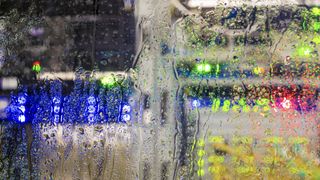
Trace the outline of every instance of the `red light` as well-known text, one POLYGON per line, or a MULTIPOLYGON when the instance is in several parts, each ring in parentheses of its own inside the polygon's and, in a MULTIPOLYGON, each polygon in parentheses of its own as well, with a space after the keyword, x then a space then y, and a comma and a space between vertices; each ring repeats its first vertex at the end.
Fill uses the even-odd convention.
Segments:
POLYGON ((33 66, 40 65, 40 61, 34 61, 33 64, 33 66))

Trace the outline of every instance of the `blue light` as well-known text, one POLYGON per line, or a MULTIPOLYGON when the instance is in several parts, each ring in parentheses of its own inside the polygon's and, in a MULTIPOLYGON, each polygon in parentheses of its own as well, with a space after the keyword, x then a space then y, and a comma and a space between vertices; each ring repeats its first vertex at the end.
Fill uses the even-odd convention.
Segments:
POLYGON ((19 115, 18 120, 20 122, 25 122, 25 116, 23 115, 19 115))
POLYGON ((98 85, 92 85, 91 89, 82 86, 81 83, 76 83, 73 91, 68 95, 62 96, 63 89, 61 82, 50 82, 39 88, 35 86, 30 90, 26 86, 22 91, 12 95, 10 103, 6 109, 7 119, 15 122, 16 123, 30 123, 34 124, 39 123, 47 123, 56 124, 65 122, 76 123, 87 123, 91 124, 96 123, 119 123, 131 120, 131 115, 132 107, 126 102, 131 91, 121 89, 121 88, 109 90, 103 89, 100 90, 98 85), (46 86, 50 85, 50 89, 46 86), (95 93, 99 91, 99 95, 95 93))

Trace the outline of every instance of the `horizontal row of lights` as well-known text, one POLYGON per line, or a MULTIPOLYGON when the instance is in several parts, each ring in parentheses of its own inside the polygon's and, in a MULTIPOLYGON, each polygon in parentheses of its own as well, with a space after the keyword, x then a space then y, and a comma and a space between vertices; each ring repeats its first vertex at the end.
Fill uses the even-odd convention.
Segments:
MULTIPOLYGON (((15 109, 8 112, 11 113, 9 117, 16 117, 15 121, 18 122, 23 123, 27 122, 26 113, 26 109, 27 111, 26 105, 28 97, 27 94, 23 93, 18 96, 16 101, 14 104, 10 105, 12 109, 15 109)), ((57 123, 62 122, 63 116, 63 110, 62 105, 61 98, 57 97, 53 97, 52 101, 51 114, 53 121, 53 123, 57 123)), ((97 108, 98 104, 96 98, 93 96, 89 96, 87 99, 87 105, 86 110, 88 123, 91 124, 96 123, 97 108)), ((121 112, 120 116, 121 120, 120 122, 124 122, 125 123, 130 121, 131 119, 131 107, 127 104, 123 104, 125 105, 119 106, 119 112, 121 112)))
POLYGON ((227 99, 228 100, 222 100, 218 98, 212 99, 213 100, 205 99, 193 99, 191 100, 191 104, 192 108, 199 108, 211 106, 213 112, 218 112, 221 107, 222 112, 229 112, 231 108, 233 111, 238 112, 241 110, 241 112, 250 112, 252 108, 253 112, 258 112, 262 107, 263 112, 268 112, 272 108, 278 108, 286 110, 293 109, 297 110, 299 106, 300 105, 300 110, 303 109, 313 109, 317 106, 315 105, 311 105, 310 107, 307 105, 301 103, 301 105, 298 101, 284 97, 282 98, 278 98, 273 102, 266 98, 258 99, 260 100, 255 100, 254 103, 248 104, 247 103, 245 98, 240 99, 239 101, 232 104, 232 101, 227 99), (308 108, 304 107, 308 106, 308 108))
MULTIPOLYGON (((182 67, 181 66, 177 68, 178 70, 178 74, 182 76, 191 77, 221 77, 222 74, 226 77, 224 78, 231 76, 240 77, 238 76, 244 75, 247 77, 264 75, 268 71, 263 67, 254 67, 253 69, 249 70, 245 70, 241 71, 239 70, 232 72, 229 71, 231 70, 226 69, 227 65, 215 64, 215 65, 207 63, 198 63, 200 64, 195 64, 191 69, 182 67)), ((317 66, 313 67, 308 66, 306 71, 302 69, 299 71, 304 71, 299 74, 303 75, 306 73, 312 74, 315 76, 320 76, 320 65, 315 65, 317 66)), ((285 67, 282 67, 280 63, 279 66, 274 65, 272 68, 272 75, 277 75, 277 73, 283 74, 282 70, 281 69, 285 67)))

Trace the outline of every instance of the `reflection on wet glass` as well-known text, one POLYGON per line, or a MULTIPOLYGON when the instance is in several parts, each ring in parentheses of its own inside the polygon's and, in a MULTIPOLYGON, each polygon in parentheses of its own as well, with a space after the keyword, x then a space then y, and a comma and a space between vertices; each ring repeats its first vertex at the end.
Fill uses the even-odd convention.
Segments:
POLYGON ((319 58, 320 28, 320 8, 313 2, 292 0, 281 2, 271 0, 258 2, 219 0, 215 1, 183 0, 158 1, 154 0, 124 0, 36 1, 18 2, 4 0, 1 6, 0 17, 0 179, 188 179, 319 179, 319 91, 320 69, 319 58))

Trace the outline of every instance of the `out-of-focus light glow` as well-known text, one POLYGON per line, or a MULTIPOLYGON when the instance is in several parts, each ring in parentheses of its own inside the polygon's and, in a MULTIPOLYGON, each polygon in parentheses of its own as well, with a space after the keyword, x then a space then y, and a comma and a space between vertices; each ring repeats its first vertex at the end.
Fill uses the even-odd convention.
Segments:
POLYGON ((297 53, 299 57, 311 57, 311 52, 312 54, 313 50, 310 46, 304 45, 301 46, 297 48, 297 53))
POLYGON ((281 106, 286 109, 289 109, 291 106, 292 105, 290 100, 289 100, 285 98, 284 99, 281 103, 281 106))
POLYGON ((313 24, 313 28, 315 31, 319 31, 320 29, 320 22, 314 22, 313 24))
POLYGON ((198 156, 201 157, 202 157, 206 154, 204 150, 200 149, 199 149, 197 153, 198 156))
POLYGON ((312 14, 315 16, 320 16, 320 8, 318 7, 313 7, 311 10, 312 14))
POLYGON ((235 112, 239 112, 241 107, 238 105, 234 105, 233 107, 232 105, 232 110, 235 112))
POLYGON ((89 105, 91 106, 88 106, 88 113, 94 113, 96 109, 95 108, 93 105, 89 105))
POLYGON ((18 103, 21 104, 25 104, 26 102, 26 97, 22 96, 19 96, 18 99, 18 103))
POLYGON ((93 123, 94 121, 94 115, 93 114, 89 114, 88 117, 88 122, 93 123))
POLYGON ((33 36, 41 36, 44 32, 44 28, 40 27, 32 27, 31 29, 30 27, 29 33, 33 36))
POLYGON ((197 108, 200 107, 201 104, 199 100, 193 100, 192 102, 192 106, 193 108, 197 108))
POLYGON ((265 72, 264 68, 260 67, 256 67, 253 69, 253 73, 257 75, 263 74, 265 72))
POLYGON ((255 105, 256 106, 253 106, 252 110, 253 108, 253 112, 258 112, 259 110, 259 106, 255 105))
POLYGON ((25 106, 19 106, 18 109, 23 113, 25 113, 25 106))
POLYGON ((221 102, 221 100, 217 98, 216 97, 213 101, 212 106, 212 110, 213 112, 217 112, 219 110, 221 102))
POLYGON ((320 44, 320 36, 315 36, 317 37, 314 37, 312 41, 316 44, 318 44, 316 45, 320 44))
POLYGON ((104 77, 100 80, 102 85, 105 87, 109 87, 109 88, 114 86, 116 84, 116 80, 115 77, 111 76, 108 76, 104 77))
POLYGON ((266 105, 265 106, 264 105, 262 109, 263 111, 264 112, 269 112, 271 108, 269 107, 271 106, 266 105))
POLYGON ((8 99, 4 98, 0 98, 0 111, 6 109, 4 108, 8 108, 6 107, 10 104, 9 103, 8 99))
POLYGON ((92 96, 91 96, 87 98, 88 104, 93 105, 96 103, 96 99, 92 96))
POLYGON ((211 70, 211 65, 207 64, 205 64, 204 67, 204 71, 206 72, 210 72, 211 70))
POLYGON ((19 115, 18 120, 20 122, 25 122, 25 116, 23 115, 19 115))
POLYGON ((54 97, 52 101, 53 101, 54 104, 59 104, 61 102, 60 99, 61 98, 55 97, 54 97))
POLYGON ((243 112, 247 112, 246 113, 250 112, 251 109, 249 105, 245 105, 244 107, 243 105, 243 112))
POLYGON ((199 159, 197 163, 198 167, 203 167, 205 163, 203 159, 199 159))
POLYGON ((199 169, 197 172, 198 176, 200 176, 201 177, 205 175, 205 171, 203 169, 199 169))
POLYGON ((124 114, 122 117, 123 121, 128 122, 126 121, 130 121, 131 118, 129 114, 124 114))
POLYGON ((239 105, 244 106, 247 104, 246 101, 246 99, 245 98, 241 98, 238 103, 239 105))
POLYGON ((206 63, 200 63, 202 64, 197 64, 196 67, 196 71, 201 74, 208 73, 211 71, 212 67, 210 64, 206 63))
POLYGON ((122 112, 125 113, 130 113, 131 109, 132 108, 128 105, 124 105, 122 109, 122 112))
POLYGON ((223 103, 222 111, 224 112, 228 112, 230 110, 230 106, 231 104, 230 100, 225 100, 223 103))
POLYGON ((38 73, 42 70, 41 69, 40 61, 36 61, 33 63, 32 70, 33 71, 38 73))
POLYGON ((270 100, 266 98, 263 98, 256 100, 256 104, 259 106, 269 105, 270 101, 270 100))

